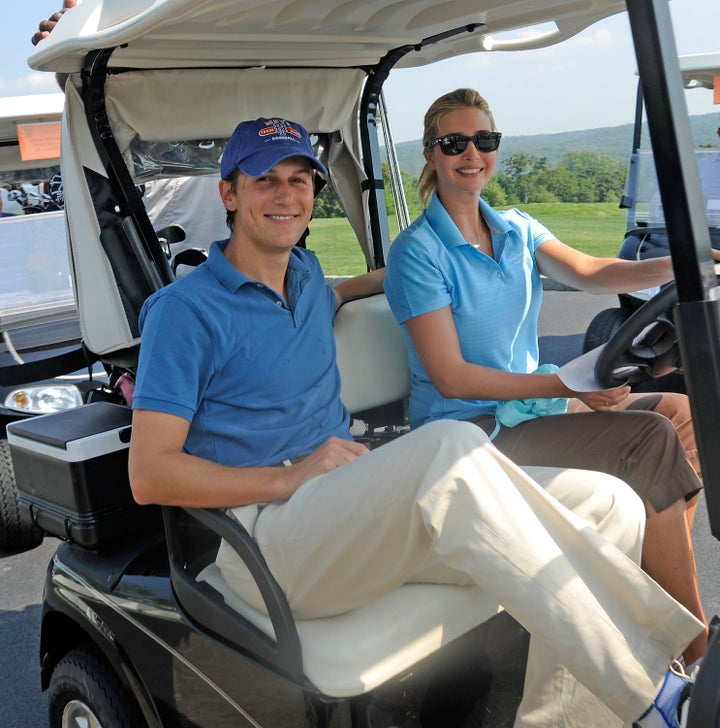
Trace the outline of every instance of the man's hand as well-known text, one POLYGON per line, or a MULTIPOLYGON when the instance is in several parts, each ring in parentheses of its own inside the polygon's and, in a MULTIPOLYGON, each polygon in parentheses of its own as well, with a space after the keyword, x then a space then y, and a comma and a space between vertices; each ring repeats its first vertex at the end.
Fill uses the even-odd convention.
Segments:
POLYGON ((63 5, 63 9, 55 13, 46 20, 41 21, 38 25, 38 31, 33 35, 31 40, 33 45, 37 45, 42 40, 48 37, 54 28, 60 18, 67 10, 76 6, 78 0, 64 0, 63 5))
POLYGON ((342 466, 369 452, 368 448, 361 443, 332 436, 317 449, 291 468, 297 476, 297 480, 293 484, 292 491, 296 490, 303 483, 318 475, 324 474, 342 466))

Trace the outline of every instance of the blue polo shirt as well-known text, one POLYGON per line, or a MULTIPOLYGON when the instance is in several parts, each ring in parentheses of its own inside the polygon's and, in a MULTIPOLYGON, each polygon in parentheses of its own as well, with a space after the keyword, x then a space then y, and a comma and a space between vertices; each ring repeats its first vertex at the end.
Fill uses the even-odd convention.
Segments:
POLYGON ((340 383, 332 325, 335 313, 335 295, 325 282, 317 257, 302 248, 292 249, 287 272, 288 304, 274 291, 240 273, 222 254, 227 243, 213 243, 207 263, 148 298, 141 312, 142 341, 133 407, 174 414, 191 422, 185 451, 225 465, 262 466, 307 454, 333 435, 349 439, 349 414, 340 401, 340 383))
POLYGON ((485 201, 479 200, 480 212, 490 228, 495 259, 479 251, 466 241, 435 193, 424 213, 397 237, 390 249, 384 286, 391 309, 402 326, 408 347, 411 376, 410 422, 413 427, 440 418, 466 419, 495 412, 497 401, 445 399, 432 384, 407 333, 405 322, 410 318, 450 306, 458 332, 463 357, 466 361, 511 372, 530 373, 538 366, 538 320, 542 299, 542 284, 534 253, 541 244, 554 236, 536 220, 515 209, 503 212, 493 210, 485 201))

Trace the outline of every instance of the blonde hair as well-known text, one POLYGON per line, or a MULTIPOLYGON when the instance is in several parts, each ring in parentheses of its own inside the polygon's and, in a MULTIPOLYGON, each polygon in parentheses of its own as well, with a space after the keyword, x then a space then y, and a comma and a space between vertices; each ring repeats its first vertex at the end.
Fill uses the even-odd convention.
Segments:
MULTIPOLYGON (((430 142, 438 136, 440 120, 444 114, 456 110, 468 108, 475 108, 485 113, 489 118, 492 126, 491 131, 496 131, 495 122, 488 103, 477 91, 467 88, 461 88, 448 93, 435 100, 424 116, 423 149, 427 149, 430 142)), ((437 186, 437 175, 435 170, 426 162, 418 180, 417 187, 419 200, 425 208, 437 186)))

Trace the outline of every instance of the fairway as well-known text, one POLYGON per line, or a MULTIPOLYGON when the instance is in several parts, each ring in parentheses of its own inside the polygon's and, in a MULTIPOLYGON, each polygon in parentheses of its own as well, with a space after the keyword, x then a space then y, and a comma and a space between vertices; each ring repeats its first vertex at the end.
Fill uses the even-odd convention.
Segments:
MULTIPOLYGON (((537 219, 562 241, 582 251, 602 257, 615 256, 621 244, 625 229, 625 212, 615 203, 539 203, 523 205, 521 209, 537 219)), ((311 233, 306 246, 317 253, 326 275, 356 275, 366 272, 366 265, 353 231, 345 218, 315 219, 310 224, 311 233)), ((397 222, 391 219, 391 235, 397 235, 397 222)))

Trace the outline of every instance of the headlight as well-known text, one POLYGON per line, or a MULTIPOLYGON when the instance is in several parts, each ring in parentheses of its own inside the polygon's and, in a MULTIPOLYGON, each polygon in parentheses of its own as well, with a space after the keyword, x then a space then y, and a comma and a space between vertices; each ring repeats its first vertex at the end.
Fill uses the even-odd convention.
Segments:
POLYGON ((14 390, 6 396, 4 403, 5 408, 28 414, 45 414, 68 410, 80 407, 83 403, 82 396, 79 389, 74 385, 38 385, 25 387, 14 390))

